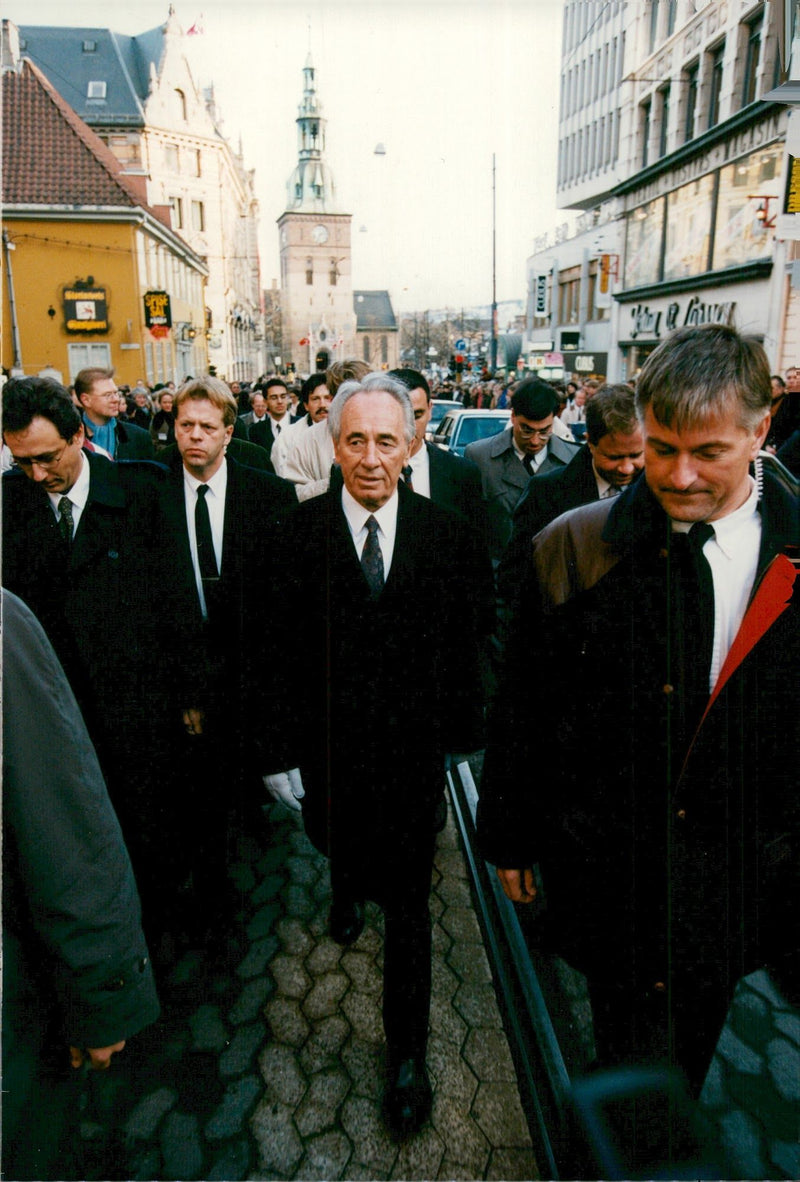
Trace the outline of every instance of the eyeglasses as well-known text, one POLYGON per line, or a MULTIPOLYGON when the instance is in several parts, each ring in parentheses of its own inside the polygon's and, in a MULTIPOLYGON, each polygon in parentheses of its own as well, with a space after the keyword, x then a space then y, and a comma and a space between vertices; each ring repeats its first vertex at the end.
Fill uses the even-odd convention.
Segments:
POLYGON ((542 438, 548 438, 551 434, 553 429, 552 424, 544 429, 540 429, 531 427, 526 424, 518 422, 516 425, 519 432, 524 438, 531 438, 535 436, 542 438))
POLYGON ((19 457, 13 456, 14 463, 24 470, 36 466, 45 470, 52 470, 57 466, 63 455, 69 443, 65 443, 57 453, 46 453, 40 456, 34 457, 19 457))

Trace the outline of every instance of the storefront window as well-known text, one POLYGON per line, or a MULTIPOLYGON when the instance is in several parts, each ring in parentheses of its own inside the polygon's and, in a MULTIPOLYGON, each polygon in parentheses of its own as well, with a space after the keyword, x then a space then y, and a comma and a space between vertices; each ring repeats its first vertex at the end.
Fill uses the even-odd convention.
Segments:
POLYGON ((657 282, 659 278, 659 267, 661 251, 664 207, 665 201, 663 197, 655 200, 632 211, 627 217, 627 235, 625 277, 625 286, 629 288, 657 282))
POLYGON ((780 147, 769 147, 721 169, 713 264, 715 270, 746 263, 753 260, 769 256, 772 250, 772 232, 764 223, 773 217, 779 206, 781 151, 780 147))
POLYGON ((714 182, 713 174, 709 174, 677 190, 669 195, 664 272, 664 280, 671 280, 704 273, 708 268, 709 246, 713 212, 712 205, 714 182))

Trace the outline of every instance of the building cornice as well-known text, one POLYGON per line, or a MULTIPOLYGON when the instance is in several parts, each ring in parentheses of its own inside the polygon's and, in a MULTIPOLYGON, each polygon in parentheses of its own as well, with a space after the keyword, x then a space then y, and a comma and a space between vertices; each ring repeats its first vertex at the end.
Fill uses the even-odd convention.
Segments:
POLYGON ((650 284, 613 293, 614 299, 621 304, 630 303, 673 295, 682 292, 712 287, 717 288, 739 283, 766 278, 771 274, 773 263, 772 258, 766 258, 738 266, 673 280, 650 284))

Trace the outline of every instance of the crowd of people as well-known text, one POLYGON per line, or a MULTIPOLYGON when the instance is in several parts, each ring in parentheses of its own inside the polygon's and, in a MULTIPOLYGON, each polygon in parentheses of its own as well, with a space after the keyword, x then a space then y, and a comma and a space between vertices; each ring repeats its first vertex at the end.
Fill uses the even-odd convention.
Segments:
MULTIPOLYGON (((651 355, 634 385, 571 381, 562 390, 535 377, 449 388, 408 367, 374 374, 360 361, 343 361, 297 385, 277 374, 251 385, 202 376, 175 388, 119 390, 111 370, 82 370, 70 390, 49 378, 13 378, 3 387, 5 660, 46 663, 48 678, 6 681, 6 783, 15 807, 5 813, 4 935, 24 952, 10 961, 17 987, 6 991, 4 1052, 16 1102, 34 1085, 28 1029, 47 1030, 55 1013, 74 1056, 101 1068, 157 1011, 154 984, 188 944, 233 964, 244 948, 238 897, 227 872, 231 845, 243 825, 262 824, 266 800, 300 812, 309 838, 331 861, 330 935, 344 946, 359 940, 368 898, 385 911, 383 1012, 388 1069, 384 1116, 395 1137, 408 1137, 426 1121, 432 1100, 426 1065, 431 979, 430 885, 436 832, 444 822, 444 761, 485 747, 477 839, 512 901, 539 907, 546 944, 588 977, 599 1065, 656 1059, 679 1065, 698 1090, 738 977, 766 963, 789 998, 796 998, 800 816, 792 771, 797 747, 797 488, 762 462, 764 450, 781 454, 797 433, 796 369, 782 394, 761 347, 723 325, 678 331, 651 355), (509 426, 456 457, 425 440, 434 396, 455 397, 466 405, 510 406, 509 426), (55 705, 66 729, 64 782, 46 783, 33 757, 55 705), (107 921, 97 853, 77 836, 92 809, 116 893, 119 933, 107 921), (66 935, 61 884, 38 868, 49 842, 67 851, 71 895, 66 935)), ((9 1121, 3 1136, 12 1150, 19 1123, 9 1121)))

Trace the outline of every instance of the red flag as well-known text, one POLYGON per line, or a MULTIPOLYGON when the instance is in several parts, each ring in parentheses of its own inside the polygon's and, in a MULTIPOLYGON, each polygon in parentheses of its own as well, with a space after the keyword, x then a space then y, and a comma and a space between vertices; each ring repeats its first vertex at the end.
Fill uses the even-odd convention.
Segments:
POLYGON ((303 337, 298 342, 300 346, 304 346, 309 344, 309 340, 307 337, 303 337))
POLYGON ((203 20, 203 16, 202 12, 199 18, 187 31, 186 35, 199 35, 204 34, 203 20))

